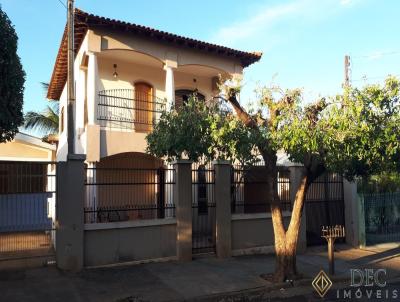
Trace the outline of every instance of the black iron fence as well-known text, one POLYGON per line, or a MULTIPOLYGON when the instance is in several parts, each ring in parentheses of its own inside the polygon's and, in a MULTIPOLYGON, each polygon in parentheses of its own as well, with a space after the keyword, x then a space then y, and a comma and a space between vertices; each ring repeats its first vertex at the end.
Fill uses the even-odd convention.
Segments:
POLYGON ((307 245, 316 245, 325 244, 324 240, 321 236, 321 230, 322 226, 345 225, 344 212, 343 177, 336 173, 325 173, 319 177, 312 183, 308 189, 305 204, 306 217, 312 217, 312 219, 306 219, 307 241, 307 245))
POLYGON ((137 90, 131 89, 112 89, 108 90, 103 90, 98 93, 97 119, 99 120, 101 126, 106 127, 122 129, 132 129, 139 132, 148 132, 152 130, 152 126, 158 121, 162 113, 165 109, 165 101, 151 94, 137 90))
POLYGON ((41 257, 54 256, 54 231, 56 215, 56 163, 50 162, 24 162, 0 161, 0 260, 5 260, 19 258, 41 257))
POLYGON ((383 193, 367 194, 361 195, 364 202, 365 225, 366 241, 367 245, 392 242, 400 242, 400 192, 394 192, 392 193, 383 193))
MULTIPOLYGON (((270 211, 270 204, 268 200, 267 183, 265 167, 263 166, 256 166, 248 167, 237 165, 233 165, 231 172, 231 205, 232 213, 264 213, 270 211)), ((279 198, 282 209, 283 210, 291 211, 290 190, 290 171, 284 167, 280 167, 278 171, 276 188, 277 190, 277 198, 279 198)))
POLYGON ((175 207, 173 197, 173 188, 175 184, 175 169, 162 167, 157 169, 129 168, 112 168, 86 167, 86 194, 84 211, 85 217, 85 223, 107 222, 111 222, 144 219, 157 219, 175 217, 175 207))
POLYGON ((214 252, 216 244, 215 224, 216 222, 216 202, 214 193, 215 179, 215 174, 214 170, 210 164, 204 164, 194 163, 192 166, 192 247, 193 253, 201 253, 214 252))

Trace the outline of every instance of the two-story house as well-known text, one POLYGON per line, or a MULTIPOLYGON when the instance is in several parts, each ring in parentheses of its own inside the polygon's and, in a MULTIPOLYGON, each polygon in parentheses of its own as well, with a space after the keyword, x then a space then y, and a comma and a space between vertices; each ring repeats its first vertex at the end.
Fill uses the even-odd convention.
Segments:
MULTIPOLYGON (((75 125, 75 153, 86 154, 88 163, 95 163, 114 155, 129 152, 136 152, 136 159, 145 149, 145 137, 158 117, 160 111, 176 103, 182 103, 186 96, 195 91, 207 101, 218 94, 217 80, 219 76, 229 75, 240 76, 244 68, 260 59, 262 54, 245 52, 184 37, 139 25, 97 16, 75 9, 75 82, 76 92, 75 125)), ((67 147, 66 133, 67 129, 66 109, 67 101, 66 81, 67 77, 67 36, 64 32, 51 79, 47 97, 53 99, 60 100, 60 109, 61 119, 59 144, 57 155, 57 160, 65 160, 67 147)))
MULTIPOLYGON (((244 68, 261 59, 261 54, 241 51, 184 37, 143 26, 93 15, 75 8, 75 22, 74 26, 75 48, 74 76, 76 93, 75 110, 75 154, 86 154, 86 161, 89 168, 120 168, 153 169, 160 167, 164 162, 145 153, 146 144, 145 135, 151 131, 162 110, 182 105, 190 94, 196 92, 199 97, 207 101, 219 94, 218 85, 219 77, 241 76, 244 68)), ((60 101, 60 128, 57 161, 65 161, 67 156, 67 44, 66 29, 61 41, 49 87, 47 97, 60 101)), ((119 188, 121 203, 130 193, 122 194, 123 190, 119 188)), ((100 170, 94 178, 101 179, 100 170)), ((111 177, 110 170, 106 177, 111 177)), ((138 198, 143 198, 140 193, 138 198)))

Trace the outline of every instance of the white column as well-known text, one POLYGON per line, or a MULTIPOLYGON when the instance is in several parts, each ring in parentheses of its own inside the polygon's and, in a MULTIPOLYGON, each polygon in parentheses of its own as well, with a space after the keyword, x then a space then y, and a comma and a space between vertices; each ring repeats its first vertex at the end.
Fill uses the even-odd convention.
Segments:
POLYGON ((97 108, 98 81, 99 75, 98 77, 98 72, 97 57, 95 53, 88 53, 89 59, 88 64, 87 87, 85 87, 87 90, 88 120, 88 124, 91 125, 95 124, 97 116, 96 114, 97 108))
POLYGON ((165 64, 164 69, 166 71, 166 75, 165 90, 167 102, 166 106, 166 110, 168 110, 168 111, 175 106, 175 89, 174 80, 173 67, 166 65, 165 64))

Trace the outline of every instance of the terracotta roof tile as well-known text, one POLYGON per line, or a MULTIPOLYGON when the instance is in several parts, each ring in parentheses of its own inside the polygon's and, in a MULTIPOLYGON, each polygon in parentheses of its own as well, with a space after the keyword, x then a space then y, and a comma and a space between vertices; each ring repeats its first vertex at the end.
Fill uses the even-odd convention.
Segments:
MULTIPOLYGON (((74 40, 75 44, 75 54, 77 53, 81 45, 85 35, 88 29, 93 28, 100 25, 123 30, 131 33, 135 35, 142 35, 161 42, 174 44, 180 47, 195 49, 205 52, 214 53, 221 56, 239 59, 243 67, 246 67, 260 59, 263 53, 258 52, 247 52, 238 50, 185 37, 159 30, 144 26, 99 16, 87 13, 75 8, 74 40)), ((67 79, 67 44, 66 27, 61 40, 47 95, 48 99, 59 99, 67 79)))

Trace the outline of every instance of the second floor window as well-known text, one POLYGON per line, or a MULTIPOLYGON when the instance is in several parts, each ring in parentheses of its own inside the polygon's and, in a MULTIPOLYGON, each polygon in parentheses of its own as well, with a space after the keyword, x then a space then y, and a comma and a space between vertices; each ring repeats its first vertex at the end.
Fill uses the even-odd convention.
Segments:
POLYGON ((201 94, 195 90, 184 89, 180 89, 175 91, 175 108, 178 109, 179 109, 179 107, 183 106, 188 102, 189 98, 195 94, 199 100, 205 100, 205 99, 204 95, 201 94))
POLYGON ((135 130, 139 132, 147 132, 151 131, 152 127, 153 111, 153 88, 148 84, 143 82, 139 82, 134 85, 135 90, 134 95, 134 114, 135 130))

